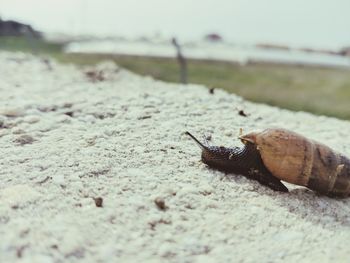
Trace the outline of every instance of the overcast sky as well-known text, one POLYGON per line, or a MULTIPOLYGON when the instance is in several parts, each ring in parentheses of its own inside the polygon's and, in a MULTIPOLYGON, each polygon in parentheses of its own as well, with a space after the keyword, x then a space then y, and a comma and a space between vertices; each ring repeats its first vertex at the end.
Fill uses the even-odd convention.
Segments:
POLYGON ((182 40, 196 39, 209 32, 217 32, 227 39, 239 43, 270 42, 299 46, 305 46, 331 48, 337 48, 343 46, 350 46, 350 0, 191 0, 61 0, 0 0, 0 16, 4 19, 16 19, 33 25, 36 29, 52 32, 64 32, 73 34, 86 33, 101 35, 125 35, 130 36, 151 35, 158 32, 166 36, 176 36, 182 40))

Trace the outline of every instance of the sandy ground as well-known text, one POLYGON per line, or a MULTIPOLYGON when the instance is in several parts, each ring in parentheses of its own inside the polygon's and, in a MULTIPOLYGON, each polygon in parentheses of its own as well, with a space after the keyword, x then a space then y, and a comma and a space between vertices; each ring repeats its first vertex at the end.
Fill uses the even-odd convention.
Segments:
POLYGON ((50 62, 51 66, 38 58, 22 54, 0 53, 0 262, 349 262, 350 246, 350 199, 338 200, 320 196, 309 190, 289 185, 290 193, 278 193, 238 175, 228 175, 208 169, 200 160, 200 150, 184 133, 187 129, 200 137, 204 133, 212 135, 212 144, 231 146, 240 144, 236 138, 240 127, 247 131, 274 126, 288 128, 325 143, 350 156, 350 122, 299 113, 247 102, 236 96, 217 90, 211 95, 206 87, 193 85, 187 86, 170 84, 139 76, 123 70, 110 63, 101 64, 94 70, 103 70, 103 76, 86 76, 86 70, 50 62), (248 116, 239 116, 238 110, 243 110, 248 116))

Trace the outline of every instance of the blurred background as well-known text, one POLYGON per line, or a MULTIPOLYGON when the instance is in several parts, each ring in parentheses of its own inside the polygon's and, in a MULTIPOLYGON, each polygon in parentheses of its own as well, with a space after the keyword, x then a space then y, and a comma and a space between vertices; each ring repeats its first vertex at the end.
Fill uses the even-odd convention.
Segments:
POLYGON ((34 0, 0 0, 0 50, 28 52, 47 58, 51 57, 63 63, 73 63, 81 66, 94 64, 106 59, 112 60, 121 66, 142 75, 150 75, 157 79, 172 82, 193 83, 207 85, 212 90, 219 88, 232 92, 252 101, 265 103, 293 110, 299 110, 346 119, 350 119, 350 15, 350 0, 296 0, 292 1, 270 0, 178 0, 174 1, 156 0, 64 0, 56 1, 34 0))

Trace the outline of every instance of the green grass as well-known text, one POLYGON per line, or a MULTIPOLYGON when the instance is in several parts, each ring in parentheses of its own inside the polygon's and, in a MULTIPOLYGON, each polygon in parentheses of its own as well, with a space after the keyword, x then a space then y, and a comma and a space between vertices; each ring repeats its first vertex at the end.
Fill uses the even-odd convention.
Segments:
MULTIPOLYGON (((220 88, 239 95, 249 100, 268 104, 297 111, 301 110, 350 120, 350 70, 346 69, 325 68, 290 65, 281 65, 264 63, 258 64, 250 64, 243 66, 231 63, 216 61, 207 61, 189 60, 188 65, 189 82, 205 85, 209 87, 220 88)), ((175 59, 128 56, 90 54, 65 54, 61 52, 61 46, 42 42, 38 44, 36 52, 54 57, 59 61, 83 65, 94 64, 106 59, 113 60, 121 66, 139 74, 153 76, 154 78, 170 82, 178 82, 179 76, 179 68, 175 59)), ((9 50, 20 50, 31 51, 22 41, 14 41, 14 45, 9 50)), ((3 47, 0 37, 0 49, 3 47)))
POLYGON ((40 39, 31 38, 17 37, 1 37, 0 35, 0 50, 13 51, 18 51, 38 53, 53 54, 59 53, 62 52, 63 44, 49 43, 40 39))

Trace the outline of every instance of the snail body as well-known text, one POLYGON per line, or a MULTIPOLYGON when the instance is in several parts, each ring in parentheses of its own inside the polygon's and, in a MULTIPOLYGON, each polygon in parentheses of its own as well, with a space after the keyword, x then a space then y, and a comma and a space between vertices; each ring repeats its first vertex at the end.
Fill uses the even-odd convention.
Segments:
POLYGON ((267 129, 261 132, 253 132, 239 137, 244 144, 244 148, 230 148, 202 145, 202 161, 211 167, 228 172, 238 173, 259 181, 259 182, 268 186, 274 190, 286 192, 289 190, 281 183, 281 180, 290 183, 303 186, 325 195, 345 197, 350 195, 350 160, 346 157, 323 144, 307 138, 294 132, 283 129, 275 129, 267 129))
POLYGON ((262 184, 267 186, 276 191, 288 192, 288 189, 281 183, 279 179, 273 176, 266 168, 256 147, 251 143, 246 143, 241 149, 240 147, 228 148, 221 146, 209 146, 207 142, 204 144, 198 141, 193 135, 188 132, 185 133, 195 140, 202 150, 201 158, 202 162, 206 164, 210 167, 221 171, 230 173, 241 174, 250 179, 256 180, 262 184))

